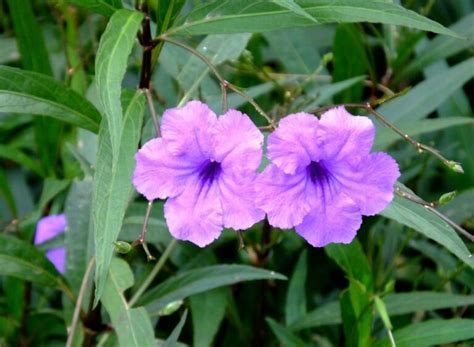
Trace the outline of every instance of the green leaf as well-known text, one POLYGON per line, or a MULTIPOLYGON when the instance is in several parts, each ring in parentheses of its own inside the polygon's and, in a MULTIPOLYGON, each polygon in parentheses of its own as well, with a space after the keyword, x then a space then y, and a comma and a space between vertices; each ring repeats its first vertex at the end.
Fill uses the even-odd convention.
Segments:
POLYGON ((44 182, 40 200, 38 203, 38 208, 43 209, 46 205, 49 202, 60 193, 66 189, 69 185, 71 181, 65 180, 60 180, 51 178, 47 178, 44 182))
POLYGON ((419 311, 424 311, 455 307, 471 305, 474 305, 474 297, 472 296, 447 293, 429 292, 411 292, 409 293, 404 293, 390 294, 383 298, 390 315, 399 315, 419 311))
POLYGON ((266 320, 267 323, 270 327, 275 336, 277 337, 279 342, 284 346, 304 347, 308 345, 292 332, 285 327, 281 325, 271 318, 267 317, 266 320))
POLYGON ((430 77, 422 82, 418 84, 405 95, 392 100, 384 104, 377 109, 384 117, 393 122, 398 123, 404 120, 416 121, 423 118, 435 110, 451 95, 468 81, 474 77, 474 58, 470 58, 442 72, 430 77))
MULTIPOLYGON (((76 181, 72 183, 65 205, 65 213, 67 217, 68 225, 68 229, 65 235, 65 241, 67 252, 66 272, 65 274, 72 288, 79 289, 81 285, 85 271, 93 254, 94 247, 93 234, 90 225, 90 215, 92 188, 92 179, 89 177, 82 181, 76 181)), ((85 296, 84 305, 86 310, 89 302, 88 297, 91 291, 87 290, 85 296)))
POLYGON ((402 78, 406 78, 425 68, 436 61, 447 58, 464 50, 474 46, 474 13, 471 13, 460 20, 449 28, 463 36, 467 39, 461 39, 444 36, 437 36, 424 46, 421 52, 397 75, 396 80, 401 80, 402 78))
MULTIPOLYGON (((286 28, 314 25, 314 21, 299 15, 288 9, 284 9, 277 5, 266 1, 242 0, 238 1, 232 0, 218 0, 200 7, 191 12, 180 25, 170 29, 167 34, 190 34, 195 35, 217 33, 239 33, 243 32, 254 33, 286 28)), ((353 22, 367 22, 399 25, 454 36, 458 36, 457 34, 437 23, 403 7, 386 1, 344 0, 300 0, 295 2, 307 13, 321 24, 326 23, 353 22)))
MULTIPOLYGON (((474 338, 474 319, 457 319, 443 320, 431 320, 416 324, 413 324, 398 330, 394 332, 394 337, 397 347, 410 347, 415 346, 419 347, 448 344, 453 343, 458 341, 462 341, 474 338)), ((387 340, 382 340, 384 341, 375 344, 374 347, 390 346, 390 342, 387 340)))
POLYGON ((306 305, 306 282, 308 265, 307 264, 307 251, 305 250, 300 256, 296 265, 288 287, 286 298, 285 313, 285 325, 291 325, 295 321, 296 321, 307 314, 306 305))
MULTIPOLYGON (((0 168, 0 196, 2 196, 5 202, 8 207, 8 212, 3 214, 2 218, 6 220, 11 219, 15 219, 18 217, 18 213, 17 208, 12 190, 9 184, 7 175, 6 175, 4 170, 0 168)), ((1 148, 0 151, 1 154, 1 148)))
POLYGON ((317 87, 309 93, 313 98, 314 96, 314 100, 304 107, 304 112, 310 112, 319 107, 324 103, 331 99, 336 94, 347 89, 364 80, 366 76, 358 76, 346 80, 325 85, 317 87))
POLYGON ((156 346, 152 325, 146 311, 143 307, 135 308, 130 308, 124 295, 124 291, 132 286, 134 282, 133 274, 128 264, 123 260, 115 257, 110 264, 109 275, 104 290, 104 294, 100 300, 109 314, 120 345, 130 347, 147 347, 156 346))
POLYGON ((52 71, 47 50, 41 29, 34 15, 31 1, 27 0, 7 0, 8 5, 17 41, 18 50, 21 56, 22 65, 25 69, 50 75, 52 75, 52 71))
POLYGON ((91 103, 75 92, 69 89, 61 83, 46 75, 5 66, 0 66, 0 112, 9 113, 27 113, 35 115, 42 115, 49 116, 94 132, 98 131, 101 115, 91 103))
POLYGON ((285 68, 286 72, 296 74, 310 74, 315 72, 321 62, 321 58, 318 49, 318 45, 308 44, 308 37, 314 37, 318 32, 318 28, 288 28, 290 29, 279 30, 265 33, 264 36, 269 45, 272 54, 272 58, 278 59, 285 68))
POLYGON ((474 206, 472 206, 472 201, 474 201, 474 187, 463 191, 456 196, 449 204, 443 206, 439 206, 438 210, 456 223, 461 224, 466 220, 474 216, 474 206))
POLYGON ((157 0, 157 5, 156 9, 157 17, 156 24, 157 22, 157 35, 161 34, 169 28, 174 22, 176 18, 179 14, 186 2, 185 0, 157 0))
POLYGON ((27 168, 38 175, 43 177, 43 171, 39 164, 37 160, 35 160, 29 156, 19 149, 11 146, 5 145, 0 144, 0 158, 9 160, 17 163, 27 168))
MULTIPOLYGON (((404 120, 397 123, 397 127, 402 130, 406 134, 413 136, 420 135, 461 125, 474 124, 474 119, 467 117, 451 117, 447 118, 426 119, 418 120, 404 120)), ((384 149, 397 141, 402 139, 400 136, 388 128, 380 125, 377 130, 374 145, 374 149, 384 149)))
POLYGON ((375 306, 381 318, 384 325, 387 330, 392 330, 393 328, 386 306, 384 302, 379 296, 375 296, 374 299, 375 306))
POLYGON ((318 25, 318 21, 301 7, 293 0, 273 0, 273 2, 282 7, 289 10, 299 16, 301 16, 307 19, 308 19, 318 25))
POLYGON ((341 317, 339 302, 334 301, 325 304, 321 306, 310 312, 306 315, 297 321, 293 323, 290 327, 291 330, 299 330, 321 326, 328 325, 340 324, 342 320, 341 317))
MULTIPOLYGON (((338 25, 334 39, 333 50, 334 57, 333 60, 334 69, 333 74, 333 82, 340 82, 352 78, 366 74, 369 65, 367 60, 367 56, 364 45, 364 37, 361 31, 356 25, 348 23, 338 25)), ((335 96, 336 103, 352 102, 360 100, 362 96, 363 88, 362 80, 335 96)))
POLYGON ((102 294, 110 263, 114 249, 113 242, 117 240, 132 190, 131 179, 133 169, 135 164, 134 159, 140 137, 145 105, 145 99, 141 91, 137 91, 131 99, 127 92, 124 103, 126 111, 123 120, 124 128, 120 142, 118 157, 114 158, 108 131, 108 119, 104 118, 100 128, 97 158, 97 162, 93 186, 91 215, 95 236, 96 258, 96 290, 95 303, 99 300, 102 294))
POLYGON ((372 305, 370 299, 370 294, 360 282, 354 280, 350 280, 349 288, 342 292, 339 300, 344 333, 346 342, 345 345, 349 347, 370 346, 371 329, 374 317, 372 311, 372 305))
MULTIPOLYGON (((474 305, 474 297, 469 295, 461 295, 448 293, 428 292, 419 291, 421 292, 400 293, 390 294, 384 297, 383 300, 386 306, 389 316, 394 316, 423 311, 430 311, 439 309, 459 307, 462 306, 474 305)), ((319 326, 341 324, 341 317, 339 303, 334 301, 326 304, 313 310, 290 326, 291 330, 299 330, 313 328, 319 326)))
POLYGON ((19 53, 17 47, 17 45, 15 39, 11 38, 4 37, 0 37, 0 64, 4 64, 9 62, 14 61, 19 59, 19 53))
POLYGON ((122 8, 121 0, 67 0, 67 2, 84 8, 91 11, 101 14, 108 17, 114 14, 117 9, 122 8))
MULTIPOLYGON (((472 268, 474 268, 474 259, 464 243, 454 230, 450 226, 420 205, 411 201, 395 196, 392 202, 381 214, 386 217, 394 220, 402 224, 414 229, 429 238, 435 241, 446 248, 472 268)), ((404 191, 408 189, 399 184, 404 191)))
POLYGON ((364 285, 367 289, 369 291, 373 290, 373 278, 370 266, 360 243, 356 238, 349 244, 331 244, 325 247, 325 250, 328 256, 336 262, 346 273, 349 278, 357 280, 364 285))
POLYGON ((245 281, 269 279, 278 280, 284 280, 286 277, 275 272, 244 265, 214 265, 195 269, 181 273, 167 280, 145 293, 138 302, 139 305, 148 305, 149 310, 159 310, 171 302, 184 299, 192 295, 204 292, 208 290, 245 281))
POLYGON ((212 342, 219 329, 219 326, 224 318, 228 302, 227 301, 227 296, 228 294, 226 288, 218 288, 194 295, 189 298, 192 317, 193 329, 193 347, 206 347, 212 345, 212 342))
MULTIPOLYGON (((8 3, 17 41, 18 48, 21 56, 21 62, 24 69, 41 73, 52 76, 53 73, 43 35, 42 30, 33 12, 33 3, 28 0, 7 0, 8 3)), ((34 135, 37 153, 39 154, 40 161, 43 173, 48 176, 55 176, 55 171, 59 150, 61 140, 60 136, 62 124, 54 120, 49 119, 42 117, 37 117, 33 120, 34 126, 34 135)))
POLYGON ((132 50, 143 17, 142 13, 122 9, 115 12, 110 19, 104 32, 101 37, 99 47, 97 52, 95 69, 100 101, 106 117, 108 126, 108 133, 111 139, 112 152, 114 157, 118 155, 121 135, 124 124, 121 103, 122 81, 126 71, 128 57, 132 50))
MULTIPOLYGON (((206 56, 212 64, 216 66, 228 60, 237 59, 245 48, 251 36, 250 34, 235 34, 233 35, 209 35, 202 41, 197 48, 198 51, 206 56)), ((182 104, 186 101, 191 98, 209 71, 209 67, 200 59, 193 55, 189 59, 182 69, 177 78, 180 85, 186 93, 180 103, 182 104)))
POLYGON ((46 258, 44 254, 31 244, 13 237, 0 234, 0 275, 12 276, 44 286, 53 287, 63 290, 68 288, 62 277, 55 268, 53 264, 46 258))
POLYGON ((162 345, 161 347, 175 347, 178 341, 178 339, 186 320, 188 311, 185 311, 180 320, 170 335, 167 339, 162 345))

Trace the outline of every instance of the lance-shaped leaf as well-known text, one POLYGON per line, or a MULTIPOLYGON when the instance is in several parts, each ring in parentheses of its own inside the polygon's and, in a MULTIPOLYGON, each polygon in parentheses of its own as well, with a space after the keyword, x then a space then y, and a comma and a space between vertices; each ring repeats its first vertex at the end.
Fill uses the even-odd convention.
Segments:
MULTIPOLYGON (((416 203, 397 196, 396 195, 392 202, 381 214, 386 217, 394 220, 402 224, 412 228, 443 246, 472 268, 474 268, 474 258, 454 229, 445 222, 422 206, 416 203)), ((404 190, 408 191, 408 189, 400 184, 397 184, 404 190)))
POLYGON ((143 307, 135 308, 130 308, 124 295, 124 291, 129 288, 134 284, 134 279, 133 274, 128 264, 123 260, 115 257, 110 264, 109 275, 104 291, 104 295, 101 300, 105 308, 109 314, 115 331, 117 335, 120 346, 135 347, 147 347, 156 346, 152 325, 146 311, 143 307))
POLYGON ((186 34, 237 33, 245 32, 250 33, 267 31, 292 27, 315 25, 314 21, 321 23, 358 22, 367 22, 397 25, 459 37, 456 33, 429 19, 393 3, 379 0, 304 0, 294 1, 299 8, 312 17, 312 20, 287 8, 283 8, 275 3, 267 1, 243 0, 217 0, 211 3, 203 5, 190 13, 181 24, 170 29, 168 33, 186 34))
POLYGON ((270 279, 277 280, 285 280, 286 277, 275 272, 244 265, 216 265, 212 266, 208 266, 181 273, 163 282, 154 288, 144 294, 138 302, 139 305, 151 304, 147 308, 154 310, 158 310, 164 307, 171 302, 184 299, 192 295, 204 292, 208 290, 244 281, 270 279))
POLYGON ((98 132, 101 116, 98 110, 87 100, 61 83, 46 75, 5 66, 0 66, 0 112, 9 113, 17 113, 49 116, 60 120, 94 132, 98 132))
POLYGON ((119 149, 119 144, 123 126, 122 108, 120 100, 121 96, 122 88, 121 84, 126 70, 128 57, 132 50, 139 27, 143 17, 142 13, 122 9, 115 12, 111 18, 100 40, 99 48, 97 53, 95 69, 100 101, 107 119, 108 132, 111 139, 111 144, 114 157, 116 157, 119 149))
POLYGON ((116 240, 121 229, 125 213, 132 190, 131 179, 134 163, 134 155, 137 150, 144 112, 144 97, 142 91, 137 91, 131 99, 126 95, 124 102, 126 111, 123 119, 124 127, 117 159, 113 156, 109 134, 108 119, 104 118, 99 135, 97 162, 93 186, 91 215, 95 234, 96 260, 96 271, 95 275, 96 285, 95 304, 102 295, 108 272, 108 268, 112 257, 114 248, 112 243, 116 240))
POLYGON ((105 16, 110 16, 118 9, 122 7, 122 0, 67 0, 67 2, 75 5, 80 6, 91 11, 101 14, 105 16))
POLYGON ((55 268, 53 264, 48 260, 44 254, 31 244, 13 237, 0 234, 0 275, 13 276, 24 280, 33 282, 43 286, 54 287, 70 293, 68 287, 62 277, 55 268))

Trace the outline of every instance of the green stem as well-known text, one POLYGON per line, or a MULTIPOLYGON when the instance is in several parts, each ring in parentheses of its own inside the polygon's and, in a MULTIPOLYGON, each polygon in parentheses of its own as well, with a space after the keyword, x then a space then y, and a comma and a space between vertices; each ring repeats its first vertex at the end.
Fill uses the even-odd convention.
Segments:
POLYGON ((131 307, 135 304, 150 285, 154 279, 158 274, 166 262, 177 243, 177 242, 174 238, 168 245, 164 252, 163 252, 155 266, 150 273, 130 300, 127 307, 131 307))
POLYGON ((91 271, 92 271, 94 262, 95 262, 95 258, 93 256, 89 262, 89 263, 83 278, 81 285, 74 312, 72 322, 70 327, 66 345, 66 347, 71 347, 73 343, 74 339, 74 335, 77 328, 78 323, 81 310, 82 302, 84 297, 91 271))

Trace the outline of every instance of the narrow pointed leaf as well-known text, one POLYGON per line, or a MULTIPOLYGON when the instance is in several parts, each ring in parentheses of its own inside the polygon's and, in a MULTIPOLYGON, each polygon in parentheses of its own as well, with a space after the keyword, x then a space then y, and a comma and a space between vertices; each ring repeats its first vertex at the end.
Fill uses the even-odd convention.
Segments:
POLYGON ((143 17, 142 13, 122 9, 115 12, 111 18, 100 40, 99 48, 97 53, 95 69, 100 101, 107 119, 108 128, 108 132, 111 139, 111 144, 113 151, 115 157, 118 152, 120 138, 123 126, 122 109, 120 98, 122 90, 121 84, 126 70, 128 57, 133 47, 143 17))
POLYGON ((274 320, 268 317, 266 319, 267 323, 274 334, 277 338, 280 343, 284 346, 304 347, 308 345, 307 344, 287 328, 278 323, 274 320))
POLYGON ((177 344, 179 336, 186 321, 188 311, 185 311, 180 320, 170 335, 164 343, 163 343, 161 347, 173 347, 177 344))
MULTIPOLYGON (((194 10, 185 18, 183 22, 168 31, 168 33, 200 35, 198 34, 222 33, 261 32, 292 27, 315 25, 314 21, 295 13, 291 10, 267 1, 243 0, 239 1, 231 0, 219 0, 204 5, 194 10)), ((429 19, 393 3, 379 0, 366 1, 362 0, 300 0, 295 3, 315 20, 320 23, 359 22, 367 22, 397 25, 454 36, 458 36, 456 33, 429 19)))
MULTIPOLYGON (((474 338, 474 319, 456 319, 447 320, 435 319, 407 326, 394 332, 394 338, 397 347, 427 346, 442 345, 450 344, 455 342, 467 340, 474 338)), ((386 339, 374 345, 376 347, 387 347, 391 346, 390 342, 386 339)))
POLYGON ((417 231, 443 246, 472 268, 474 268, 474 258, 471 254, 466 246, 453 228, 422 206, 411 201, 396 196, 392 202, 381 214, 386 217, 392 219, 417 231))
POLYGON ((244 265, 215 265, 195 269, 181 273, 167 280, 145 293, 139 301, 138 305, 148 305, 149 310, 158 310, 164 307, 171 302, 184 299, 192 295, 204 292, 208 290, 241 282, 255 280, 271 279, 276 280, 283 280, 287 277, 274 272, 244 265))
POLYGON ((408 120, 412 121, 424 118, 439 107, 445 101, 457 90, 474 77, 474 58, 470 58, 446 70, 431 76, 418 84, 406 94, 394 99, 379 107, 377 111, 392 122, 398 123, 404 120, 408 120))
POLYGON ((105 308, 109 314, 115 331, 117 335, 120 346, 135 347, 149 347, 156 346, 152 325, 146 311, 143 307, 135 308, 130 308, 124 295, 124 291, 132 286, 134 282, 133 274, 128 264, 123 260, 115 257, 110 264, 109 275, 104 291, 104 295, 101 300, 105 308))
POLYGON ((130 195, 132 191, 131 178, 134 165, 134 155, 137 150, 145 107, 143 92, 137 91, 131 99, 127 97, 124 103, 126 111, 123 119, 124 129, 120 143, 120 149, 118 157, 114 160, 108 130, 107 119, 104 118, 99 135, 97 162, 93 186, 91 214, 95 236, 96 266, 95 278, 96 282, 96 291, 95 302, 99 301, 103 291, 114 249, 113 243, 119 235, 130 195))
POLYGON ((5 66, 0 66, 0 112, 9 113, 17 113, 49 116, 60 120, 94 132, 98 132, 101 116, 98 110, 87 100, 61 83, 46 75, 5 66))
POLYGON ((0 275, 5 276, 13 276, 24 280, 33 282, 43 286, 54 287, 63 289, 67 287, 62 277, 55 268, 53 264, 47 259, 43 252, 39 251, 36 247, 26 242, 13 237, 0 234, 0 275))

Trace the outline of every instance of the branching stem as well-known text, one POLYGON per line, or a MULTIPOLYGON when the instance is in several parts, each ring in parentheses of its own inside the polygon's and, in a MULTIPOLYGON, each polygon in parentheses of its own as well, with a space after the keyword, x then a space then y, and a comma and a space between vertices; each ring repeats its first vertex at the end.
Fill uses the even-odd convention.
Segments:
POLYGON ((152 207, 153 205, 153 201, 149 201, 147 207, 147 208, 144 219, 141 233, 139 239, 134 241, 132 244, 133 248, 134 247, 141 244, 147 256, 147 260, 150 261, 155 259, 155 257, 151 255, 146 243, 146 235, 150 216, 152 207))
POLYGON ((75 308, 74 310, 72 322, 70 327, 68 336, 66 344, 66 347, 71 347, 73 344, 75 332, 77 328, 78 323, 81 310, 82 303, 84 298, 87 287, 88 281, 95 262, 95 257, 92 257, 89 262, 82 281, 75 308))
MULTIPOLYGON (((415 140, 407 134, 402 131, 390 122, 381 114, 374 109, 370 103, 363 104, 351 103, 347 103, 340 105, 349 108, 359 108, 367 110, 371 114, 382 123, 396 133, 405 140, 415 147, 419 153, 427 152, 433 155, 439 159, 444 164, 451 169, 453 169, 453 165, 458 163, 449 160, 442 155, 441 155, 439 151, 429 146, 423 144, 415 140)), ((319 113, 325 111, 335 106, 327 106, 329 107, 319 108, 313 112, 319 113)))
POLYGON ((444 215, 434 208, 435 204, 431 202, 427 202, 422 199, 421 198, 406 191, 404 191, 397 186, 395 189, 396 194, 403 198, 418 204, 422 206, 429 211, 434 214, 453 228, 459 233, 463 235, 467 238, 472 242, 474 242, 474 235, 471 234, 444 215))
POLYGON ((254 99, 239 89, 238 87, 227 81, 225 79, 210 60, 204 55, 195 49, 189 46, 182 42, 176 40, 165 35, 161 35, 153 42, 165 41, 180 47, 186 50, 200 59, 206 64, 216 77, 220 83, 224 99, 223 107, 227 108, 226 90, 229 89, 233 91, 239 95, 252 105, 259 114, 266 119, 269 124, 275 129, 276 125, 270 116, 263 111, 260 106, 256 103, 254 99))

